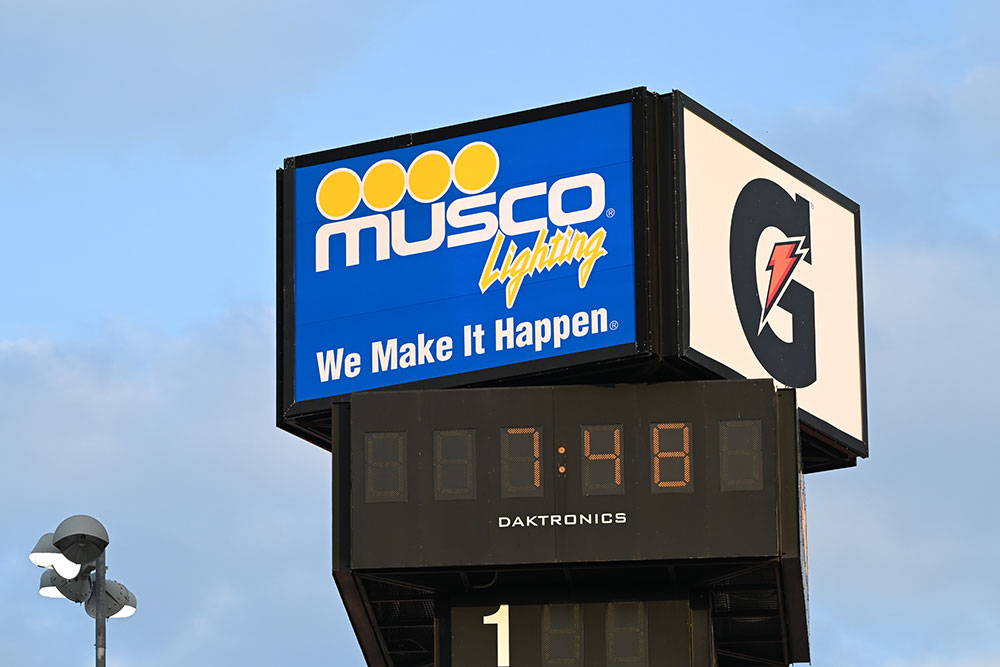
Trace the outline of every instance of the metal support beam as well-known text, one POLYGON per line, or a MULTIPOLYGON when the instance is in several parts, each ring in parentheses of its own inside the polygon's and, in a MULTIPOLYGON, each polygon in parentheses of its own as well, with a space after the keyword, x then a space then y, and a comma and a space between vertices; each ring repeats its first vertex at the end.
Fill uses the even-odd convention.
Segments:
POLYGON ((103 550, 97 560, 95 589, 93 593, 96 597, 96 636, 95 640, 96 654, 96 667, 106 667, 106 623, 105 578, 106 570, 104 554, 103 550))

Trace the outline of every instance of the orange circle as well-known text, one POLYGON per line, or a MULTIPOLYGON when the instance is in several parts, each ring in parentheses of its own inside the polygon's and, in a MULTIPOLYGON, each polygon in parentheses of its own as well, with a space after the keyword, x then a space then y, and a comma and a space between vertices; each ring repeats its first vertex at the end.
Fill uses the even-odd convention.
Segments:
POLYGON ((355 172, 346 168, 338 168, 327 174, 321 181, 317 188, 316 195, 316 206, 325 217, 336 220, 349 216, 356 208, 360 200, 361 180, 355 172))
POLYGON ((472 142, 461 149, 456 156, 453 163, 455 184, 464 194, 476 194, 488 188, 496 178, 499 168, 499 156, 494 147, 484 142, 472 142))
POLYGON ((401 164, 394 160, 387 160, 378 161, 368 169, 362 182, 362 197, 368 207, 374 211, 386 211, 393 208, 402 200, 406 186, 406 173, 401 164))
POLYGON ((452 165, 447 156, 439 151, 427 151, 414 159, 409 168, 407 175, 407 186, 412 197, 417 201, 423 203, 430 203, 443 196, 450 186, 452 178, 452 165))

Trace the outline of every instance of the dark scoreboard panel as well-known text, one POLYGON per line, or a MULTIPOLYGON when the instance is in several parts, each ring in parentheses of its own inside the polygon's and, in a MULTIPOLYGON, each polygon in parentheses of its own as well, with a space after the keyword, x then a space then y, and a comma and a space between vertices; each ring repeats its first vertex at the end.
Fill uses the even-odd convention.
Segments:
POLYGON ((781 525, 798 527, 795 507, 779 522, 779 496, 798 485, 795 403, 787 403, 792 418, 781 419, 772 380, 576 386, 361 393, 352 396, 349 449, 350 492, 342 484, 340 502, 350 506, 349 566, 353 571, 769 556, 781 555, 781 525), (779 440, 790 450, 779 457, 779 440))
POLYGON ((456 667, 600 667, 620 665, 651 667, 666 665, 708 664, 704 658, 712 653, 707 611, 692 610, 687 600, 665 600, 661 601, 636 601, 507 605, 454 606, 451 610, 451 664, 456 667))

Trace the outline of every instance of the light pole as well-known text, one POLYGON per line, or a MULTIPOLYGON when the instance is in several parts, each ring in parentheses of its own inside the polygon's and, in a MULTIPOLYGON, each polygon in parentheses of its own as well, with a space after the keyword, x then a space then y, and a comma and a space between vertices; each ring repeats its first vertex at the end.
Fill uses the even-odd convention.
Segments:
POLYGON ((131 616, 136 611, 136 598, 124 585, 112 580, 106 581, 105 550, 109 542, 107 531, 99 521, 87 515, 75 515, 62 521, 54 532, 44 534, 29 555, 29 560, 39 567, 45 568, 40 581, 39 593, 46 597, 62 597, 78 603, 84 603, 86 612, 96 620, 95 642, 97 667, 106 667, 106 619, 131 616))

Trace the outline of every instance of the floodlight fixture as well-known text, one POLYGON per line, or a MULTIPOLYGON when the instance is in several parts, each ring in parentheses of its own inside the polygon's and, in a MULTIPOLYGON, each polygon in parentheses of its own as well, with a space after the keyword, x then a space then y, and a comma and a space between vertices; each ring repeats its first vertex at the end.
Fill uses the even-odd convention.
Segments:
POLYGON ((107 618, 122 618, 134 615, 136 608, 136 596, 119 582, 106 580, 105 550, 110 541, 106 529, 97 519, 86 515, 74 515, 62 521, 53 533, 44 534, 29 555, 29 560, 38 567, 47 568, 40 579, 39 592, 43 597, 64 598, 83 604, 88 615, 96 620, 95 646, 97 667, 106 667, 106 641, 105 624, 107 618))
POLYGON ((43 535, 38 541, 29 556, 29 560, 38 567, 55 569, 62 578, 73 579, 80 573, 81 564, 69 560, 55 545, 53 539, 54 533, 49 532, 43 535))
MULTIPOLYGON (((115 580, 107 580, 105 583, 104 612, 106 618, 121 618, 131 616, 136 610, 136 597, 125 586, 115 580)), ((89 617, 97 619, 97 595, 91 595, 84 606, 89 617)))
POLYGON ((55 530, 52 540, 56 548, 68 559, 73 563, 84 564, 94 561, 102 554, 109 543, 108 533, 102 524, 94 518, 86 515, 76 515, 63 520, 55 530))
POLYGON ((91 597, 93 585, 91 579, 90 572, 80 575, 73 579, 62 578, 55 570, 46 570, 42 574, 39 586, 39 592, 43 597, 58 598, 64 598, 77 603, 83 603, 91 597))
POLYGON ((66 598, 58 589, 59 580, 66 581, 61 577, 52 569, 47 569, 42 573, 39 588, 39 594, 45 597, 59 599, 57 598, 66 598))
POLYGON ((124 603, 122 609, 110 616, 112 618, 127 618, 134 614, 137 608, 137 601, 135 595, 126 588, 127 597, 124 603))

